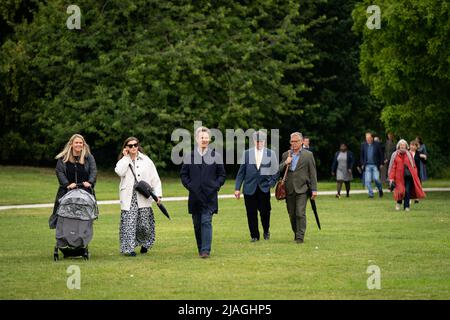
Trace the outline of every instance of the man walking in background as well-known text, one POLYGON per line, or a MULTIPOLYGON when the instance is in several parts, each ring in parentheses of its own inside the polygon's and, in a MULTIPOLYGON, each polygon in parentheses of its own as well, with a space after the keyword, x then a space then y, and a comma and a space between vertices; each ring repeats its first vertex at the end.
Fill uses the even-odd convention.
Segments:
POLYGON ((285 182, 286 192, 286 203, 294 236, 295 241, 299 244, 303 243, 306 230, 306 207, 309 190, 312 192, 311 199, 315 199, 317 195, 317 178, 315 161, 312 152, 302 148, 303 138, 302 134, 298 132, 293 132, 290 138, 291 150, 287 151, 283 154, 279 170, 282 175, 288 165, 288 171, 285 182))
POLYGON ((304 136, 303 141, 302 148, 311 152, 314 152, 314 150, 310 145, 310 138, 308 136, 304 136))
POLYGON ((260 240, 260 234, 258 224, 258 211, 259 211, 264 234, 264 240, 270 240, 270 214, 271 210, 270 193, 270 188, 276 184, 278 176, 277 169, 272 173, 271 165, 274 161, 277 163, 276 155, 273 151, 265 147, 266 137, 265 132, 258 131, 253 134, 255 148, 247 149, 244 153, 243 160, 236 177, 235 186, 235 195, 236 199, 240 199, 240 191, 242 184, 244 184, 243 191, 249 229, 252 243, 260 240))
POLYGON ((383 166, 384 160, 384 155, 382 151, 381 145, 377 142, 375 142, 372 133, 367 132, 365 136, 367 141, 361 144, 361 153, 360 158, 361 164, 364 174, 364 179, 366 188, 367 186, 369 198, 373 198, 374 196, 372 185, 372 180, 374 181, 379 192, 380 199, 383 195, 382 185, 380 179, 380 170, 383 166))

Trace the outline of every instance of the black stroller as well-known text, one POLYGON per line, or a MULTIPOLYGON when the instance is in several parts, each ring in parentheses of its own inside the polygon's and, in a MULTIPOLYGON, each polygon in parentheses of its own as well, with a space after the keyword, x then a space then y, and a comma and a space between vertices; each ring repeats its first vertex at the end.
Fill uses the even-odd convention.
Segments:
POLYGON ((77 188, 70 191, 59 200, 59 206, 57 210, 56 239, 56 245, 54 249, 54 261, 59 260, 58 249, 63 253, 64 258, 71 257, 82 257, 88 261, 89 255, 88 245, 93 236, 93 221, 98 218, 98 209, 97 202, 94 196, 81 188, 77 188))

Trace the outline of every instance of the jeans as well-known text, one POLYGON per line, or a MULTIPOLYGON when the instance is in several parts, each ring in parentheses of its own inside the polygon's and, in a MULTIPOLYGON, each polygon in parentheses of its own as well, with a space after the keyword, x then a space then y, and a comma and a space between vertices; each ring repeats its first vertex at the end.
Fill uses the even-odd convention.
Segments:
POLYGON ((367 187, 370 198, 374 195, 372 187, 372 181, 373 179, 375 183, 378 190, 382 190, 382 185, 380 179, 380 174, 378 169, 376 165, 369 164, 365 166, 364 178, 365 182, 365 186, 367 187))
POLYGON ((212 213, 205 209, 201 209, 200 212, 192 214, 192 219, 193 221, 196 240, 199 253, 210 253, 211 249, 212 237, 212 213))

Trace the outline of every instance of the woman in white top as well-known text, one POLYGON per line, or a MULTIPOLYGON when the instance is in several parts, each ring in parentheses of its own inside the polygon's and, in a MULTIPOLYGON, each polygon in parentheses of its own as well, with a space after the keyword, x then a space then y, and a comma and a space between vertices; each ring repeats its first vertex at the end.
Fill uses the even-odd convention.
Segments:
POLYGON ((139 181, 144 180, 153 188, 153 192, 157 195, 159 199, 158 204, 161 200, 162 194, 161 182, 155 166, 153 162, 148 156, 144 154, 137 138, 133 137, 129 137, 125 141, 122 148, 122 152, 119 156, 119 160, 116 165, 115 171, 121 178, 119 189, 120 195, 121 214, 120 229, 120 252, 129 256, 136 256, 135 248, 140 245, 141 247, 140 253, 146 253, 151 247, 155 240, 155 232, 153 211, 151 207, 153 200, 150 196, 149 200, 143 196, 134 189, 136 179, 139 181))

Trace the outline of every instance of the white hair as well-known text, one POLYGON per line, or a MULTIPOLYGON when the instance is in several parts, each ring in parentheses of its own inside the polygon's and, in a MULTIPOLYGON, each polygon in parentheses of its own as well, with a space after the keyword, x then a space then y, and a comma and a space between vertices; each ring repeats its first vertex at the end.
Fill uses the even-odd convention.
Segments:
POLYGON ((298 132, 295 132, 291 134, 290 137, 293 138, 291 137, 296 136, 300 139, 303 140, 303 136, 302 133, 298 132))
POLYGON ((400 139, 397 144, 396 147, 397 151, 399 149, 401 144, 405 144, 407 149, 408 149, 409 144, 407 142, 405 139, 400 139))
POLYGON ((202 127, 197 128, 195 132, 195 138, 196 140, 201 132, 206 132, 211 138, 211 133, 210 129, 206 128, 208 127, 200 126, 202 127))

